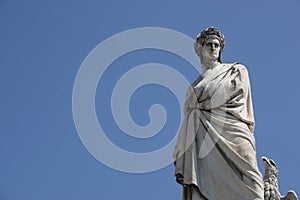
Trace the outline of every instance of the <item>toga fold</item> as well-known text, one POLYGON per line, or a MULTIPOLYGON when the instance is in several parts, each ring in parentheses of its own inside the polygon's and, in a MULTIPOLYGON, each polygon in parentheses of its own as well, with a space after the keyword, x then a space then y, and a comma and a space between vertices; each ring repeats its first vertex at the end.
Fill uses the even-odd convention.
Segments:
POLYGON ((175 163, 175 174, 177 182, 183 185, 183 200, 196 200, 200 199, 217 200, 263 200, 264 191, 262 178, 257 165, 254 134, 254 116, 253 112, 249 79, 246 67, 238 63, 232 64, 221 64, 212 69, 207 71, 202 75, 187 89, 187 93, 184 111, 185 116, 181 127, 174 153, 175 163))

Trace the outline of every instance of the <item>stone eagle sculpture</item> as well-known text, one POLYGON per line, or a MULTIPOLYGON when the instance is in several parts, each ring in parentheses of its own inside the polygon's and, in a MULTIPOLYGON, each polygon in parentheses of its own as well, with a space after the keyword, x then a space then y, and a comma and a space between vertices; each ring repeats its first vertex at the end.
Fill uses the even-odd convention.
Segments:
POLYGON ((278 186, 278 168, 276 164, 273 160, 269 159, 268 158, 263 156, 262 158, 261 158, 264 164, 265 168, 265 174, 263 179, 264 183, 264 200, 298 200, 298 198, 295 192, 291 190, 285 195, 287 196, 281 196, 278 186))

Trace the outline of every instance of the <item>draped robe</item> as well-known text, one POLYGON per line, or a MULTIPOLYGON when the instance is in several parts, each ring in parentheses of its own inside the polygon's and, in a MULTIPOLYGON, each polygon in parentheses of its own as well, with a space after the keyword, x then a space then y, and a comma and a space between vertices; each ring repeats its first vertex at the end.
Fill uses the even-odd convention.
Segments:
POLYGON ((183 186, 183 200, 196 200, 200 199, 217 200, 263 200, 263 181, 257 165, 254 134, 254 116, 253 112, 249 79, 247 69, 241 64, 236 63, 232 64, 221 64, 210 70, 205 73, 188 88, 187 93, 184 111, 185 116, 181 126, 177 142, 174 153, 175 163, 175 174, 177 182, 183 186))

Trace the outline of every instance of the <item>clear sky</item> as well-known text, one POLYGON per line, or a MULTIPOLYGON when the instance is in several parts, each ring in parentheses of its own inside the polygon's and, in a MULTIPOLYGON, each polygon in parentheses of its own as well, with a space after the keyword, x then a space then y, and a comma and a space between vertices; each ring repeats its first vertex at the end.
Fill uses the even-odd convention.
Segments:
MULTIPOLYGON (((76 75, 83 61, 95 47, 108 38, 126 30, 143 27, 160 27, 175 30, 193 38, 203 29, 214 25, 224 33, 226 44, 223 55, 223 61, 228 63, 238 61, 247 66, 252 84, 252 92, 256 122, 255 132, 258 158, 265 155, 275 160, 279 167, 279 184, 281 193, 285 194, 289 189, 293 189, 300 195, 299 157, 300 144, 299 119, 300 107, 299 76, 300 38, 300 0, 262 0, 245 1, 235 0, 196 1, 160 0, 145 1, 141 0, 116 1, 100 0, 73 1, 59 0, 44 1, 38 0, 17 1, 13 0, 0 0, 0 112, 0 200, 7 200, 103 200, 136 200, 181 199, 181 187, 175 182, 172 163, 156 171, 136 174, 123 172, 110 168, 94 158, 84 146, 75 127, 72 110, 72 94, 76 75)), ((98 84, 95 99, 95 108, 99 122, 106 135, 115 145, 130 152, 145 153, 161 149, 177 134, 180 118, 180 104, 170 89, 156 84, 147 84, 139 88, 131 97, 129 105, 130 114, 135 122, 143 127, 149 123, 148 110, 152 104, 161 104, 168 114, 165 126, 158 134, 149 138, 135 138, 122 132, 115 122, 110 109, 110 98, 114 86, 120 77, 135 66, 147 63, 162 63, 178 71, 191 81, 200 74, 183 59, 169 52, 152 49, 145 49, 131 52, 114 61, 107 69, 98 84)), ((121 158, 119 164, 128 163, 132 165, 132 161, 121 158)), ((109 150, 103 149, 104 154, 113 157, 109 150)), ((173 40, 175 46, 180 46, 179 41, 173 40)), ((259 167, 263 174, 262 164, 259 159, 259 167)), ((104 54, 97 58, 101 59, 108 55, 104 54)), ((165 80, 174 80, 167 76, 165 80)), ((121 97, 117 102, 123 102, 121 97)), ((146 42, 149 37, 145 34, 146 42)))

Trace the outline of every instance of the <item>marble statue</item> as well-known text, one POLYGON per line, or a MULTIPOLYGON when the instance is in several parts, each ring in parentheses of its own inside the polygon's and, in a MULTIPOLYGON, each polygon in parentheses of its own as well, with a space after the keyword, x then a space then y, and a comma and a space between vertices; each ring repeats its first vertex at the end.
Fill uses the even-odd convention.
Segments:
POLYGON ((222 53, 224 46, 224 36, 218 29, 211 27, 201 32, 197 37, 194 47, 196 54, 200 57, 202 72, 200 76, 187 90, 184 112, 184 119, 181 126, 174 153, 176 181, 183 186, 182 200, 264 200, 264 185, 262 177, 257 165, 254 132, 254 117, 252 105, 250 85, 248 73, 246 67, 240 63, 222 64, 222 53))
POLYGON ((272 160, 265 157, 262 157, 262 160, 264 164, 265 168, 265 175, 263 179, 264 181, 264 199, 267 200, 298 200, 298 198, 295 192, 291 190, 289 191, 288 191, 287 195, 283 196, 280 194, 278 186, 278 168, 275 162, 272 160))

